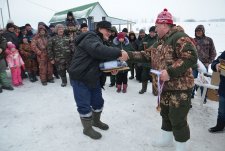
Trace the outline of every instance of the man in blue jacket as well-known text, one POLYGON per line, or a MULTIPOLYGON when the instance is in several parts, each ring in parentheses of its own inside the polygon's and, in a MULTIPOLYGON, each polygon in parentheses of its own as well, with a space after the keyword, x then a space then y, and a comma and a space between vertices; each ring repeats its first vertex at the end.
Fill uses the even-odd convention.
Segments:
POLYGON ((102 98, 102 94, 100 82, 100 77, 102 73, 99 68, 99 63, 106 61, 115 60, 118 58, 125 59, 129 58, 126 52, 117 48, 109 47, 104 45, 108 40, 111 33, 111 23, 107 21, 102 21, 97 24, 96 31, 94 32, 89 31, 85 33, 81 33, 75 40, 75 53, 73 57, 72 62, 69 69, 69 74, 71 79, 71 83, 73 88, 74 96, 77 106, 77 110, 78 110, 83 127, 83 133, 93 139, 101 139, 101 134, 93 129, 92 126, 98 127, 103 130, 107 130, 109 128, 108 125, 100 121, 100 117, 102 112, 104 103, 104 99, 102 98))
MULTIPOLYGON (((220 76, 220 81, 218 93, 219 93, 219 105, 218 112, 217 123, 215 127, 211 127, 209 130, 209 132, 213 133, 216 132, 223 131, 223 130, 225 126, 225 76, 221 75, 220 76)), ((211 66, 212 70, 216 72, 220 72, 221 68, 220 67, 221 63, 220 65, 220 59, 221 59, 225 60, 225 50, 217 59, 212 62, 211 66)))

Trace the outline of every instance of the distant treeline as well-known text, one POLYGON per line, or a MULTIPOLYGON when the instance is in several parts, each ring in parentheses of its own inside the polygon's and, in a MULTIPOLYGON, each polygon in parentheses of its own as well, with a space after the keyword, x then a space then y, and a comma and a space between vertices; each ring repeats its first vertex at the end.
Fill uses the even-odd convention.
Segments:
POLYGON ((225 18, 220 18, 222 19, 215 19, 205 20, 201 20, 189 19, 183 21, 185 22, 225 22, 225 18))

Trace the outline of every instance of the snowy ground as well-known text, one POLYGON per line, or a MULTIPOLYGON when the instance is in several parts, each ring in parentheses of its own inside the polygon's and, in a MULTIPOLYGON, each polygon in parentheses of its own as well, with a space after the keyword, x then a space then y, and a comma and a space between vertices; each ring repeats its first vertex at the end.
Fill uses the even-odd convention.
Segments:
MULTIPOLYGON (((43 87, 40 82, 32 83, 24 79, 24 86, 17 88, 13 91, 8 91, 4 90, 0 95, 0 151, 122 151, 172 151, 176 148, 155 148, 150 143, 160 134, 161 118, 158 112, 156 112, 156 98, 151 93, 151 86, 149 83, 148 92, 142 95, 138 94, 141 85, 135 80, 130 80, 127 94, 117 94, 114 86, 113 88, 108 87, 110 81, 107 81, 103 94, 105 99, 105 106, 102 118, 111 128, 107 131, 97 130, 101 132, 103 136, 100 140, 93 140, 82 134, 82 126, 76 108, 73 97, 72 88, 69 86, 63 88, 60 86, 61 80, 56 80, 56 83, 43 87)), ((191 138, 188 142, 188 151, 224 151, 225 145, 225 133, 216 134, 212 134, 207 131, 208 128, 215 125, 217 114, 218 102, 209 101, 201 108, 197 97, 192 101, 193 107, 190 111, 188 118, 191 131, 191 138)))

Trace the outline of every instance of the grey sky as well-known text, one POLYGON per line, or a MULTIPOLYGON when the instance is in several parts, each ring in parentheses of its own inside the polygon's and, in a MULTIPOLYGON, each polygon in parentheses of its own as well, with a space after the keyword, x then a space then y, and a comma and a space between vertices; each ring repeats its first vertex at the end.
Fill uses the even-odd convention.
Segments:
MULTIPOLYGON (((216 18, 225 18, 225 0, 170 0, 107 0, 98 0, 100 4, 109 16, 123 19, 127 19, 135 21, 140 21, 144 20, 151 21, 156 19, 158 13, 160 13, 165 7, 174 16, 182 20, 188 19, 205 20, 216 18)), ((48 22, 56 11, 56 12, 75 7, 93 2, 97 2, 97 0, 38 0, 9 0, 10 9, 11 15, 12 20, 19 26, 23 25, 30 22, 32 26, 36 26, 39 21, 43 21, 47 24, 49 24, 48 22), (48 8, 41 7, 43 6, 48 8)), ((0 7, 3 10, 4 24, 6 24, 8 19, 7 5, 6 0, 0 0, 0 7)), ((2 22, 0 19, 0 25, 2 28, 2 22)))

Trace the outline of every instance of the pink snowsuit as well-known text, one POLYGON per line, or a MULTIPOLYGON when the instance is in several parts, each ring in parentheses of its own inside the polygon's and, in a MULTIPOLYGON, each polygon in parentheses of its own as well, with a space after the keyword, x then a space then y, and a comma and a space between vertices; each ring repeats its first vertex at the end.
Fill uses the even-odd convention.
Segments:
POLYGON ((7 44, 7 48, 5 52, 6 56, 6 60, 11 71, 12 81, 13 85, 16 86, 22 85, 21 70, 21 66, 24 67, 24 63, 20 55, 18 50, 16 49, 14 44, 7 44))

